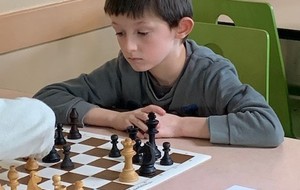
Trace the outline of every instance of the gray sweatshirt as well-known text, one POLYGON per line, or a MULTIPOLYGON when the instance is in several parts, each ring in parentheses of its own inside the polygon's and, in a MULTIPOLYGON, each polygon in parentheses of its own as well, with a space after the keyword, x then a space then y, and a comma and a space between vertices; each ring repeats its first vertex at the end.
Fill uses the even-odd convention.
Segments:
POLYGON ((68 123, 69 113, 72 108, 76 108, 79 114, 79 119, 82 121, 86 113, 92 108, 96 106, 111 109, 126 109, 130 110, 151 104, 154 104, 162 107, 168 112, 183 116, 208 117, 208 122, 210 133, 210 142, 246 146, 269 147, 274 147, 279 145, 283 141, 284 133, 280 122, 273 110, 266 102, 264 97, 247 84, 242 84, 238 78, 237 73, 232 63, 228 60, 216 54, 206 47, 198 46, 193 40, 187 40, 185 43, 187 53, 186 64, 184 69, 174 85, 167 93, 162 96, 157 96, 153 83, 153 79, 148 72, 137 72, 133 70, 121 53, 118 57, 106 63, 89 74, 83 74, 76 78, 60 83, 49 85, 39 91, 34 97, 43 101, 53 109, 57 118, 57 122, 64 123, 68 123))

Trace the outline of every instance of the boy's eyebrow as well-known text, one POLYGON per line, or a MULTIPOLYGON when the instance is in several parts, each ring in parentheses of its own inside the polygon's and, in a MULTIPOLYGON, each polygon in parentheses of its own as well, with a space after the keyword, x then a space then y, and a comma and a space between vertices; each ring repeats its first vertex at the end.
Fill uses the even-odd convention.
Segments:
MULTIPOLYGON (((139 21, 135 24, 146 24, 147 22, 143 20, 139 21)), ((117 25, 119 24, 113 21, 110 23, 113 25, 117 25)))

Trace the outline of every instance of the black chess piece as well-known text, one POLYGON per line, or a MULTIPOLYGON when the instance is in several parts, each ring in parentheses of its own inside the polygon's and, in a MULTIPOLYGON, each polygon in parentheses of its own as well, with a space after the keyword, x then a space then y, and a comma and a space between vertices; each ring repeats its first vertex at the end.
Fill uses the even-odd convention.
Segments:
POLYGON ((111 137, 112 148, 111 149, 109 153, 109 157, 114 157, 112 158, 120 157, 121 155, 120 151, 117 146, 118 142, 118 136, 115 134, 114 133, 111 137))
POLYGON ((63 147, 63 152, 64 156, 63 161, 62 161, 60 166, 62 170, 63 169, 72 169, 74 168, 74 164, 70 158, 70 150, 71 148, 69 144, 65 144, 63 147))
POLYGON ((156 160, 155 155, 155 150, 150 142, 146 142, 142 148, 141 147, 141 152, 143 155, 142 159, 142 163, 138 171, 139 175, 147 177, 155 175, 156 169, 154 165, 156 160))
POLYGON ((42 159, 43 162, 46 163, 53 163, 58 162, 60 161, 60 157, 55 148, 55 147, 54 145, 51 151, 50 151, 48 155, 47 155, 43 158, 42 159))
POLYGON ((129 126, 128 128, 127 126, 127 131, 129 135, 129 138, 133 139, 131 140, 136 140, 138 131, 138 128, 135 126, 129 126))
POLYGON ((153 147, 155 151, 155 156, 156 160, 160 158, 161 157, 161 153, 157 147, 155 141, 155 136, 158 132, 158 130, 156 128, 159 122, 160 121, 156 120, 156 116, 155 113, 151 112, 148 115, 148 121, 147 119, 146 124, 148 128, 147 134, 148 132, 149 136, 149 141, 150 143, 153 147))
POLYGON ((160 162, 161 166, 162 165, 168 166, 173 164, 173 161, 170 155, 169 156, 170 148, 170 143, 168 142, 164 142, 163 144, 163 148, 164 154, 160 162))
POLYGON ((67 137, 69 139, 80 139, 82 136, 79 131, 78 128, 78 111, 77 113, 76 108, 72 108, 71 112, 70 113, 70 118, 71 128, 67 137))
POLYGON ((138 164, 138 165, 142 164, 143 154, 141 152, 141 145, 142 141, 138 138, 136 138, 135 141, 136 142, 133 147, 133 148, 136 153, 133 157, 132 159, 134 164, 138 164))
POLYGON ((66 141, 63 134, 63 125, 62 123, 58 123, 56 126, 55 137, 55 145, 62 145, 66 144, 66 141))

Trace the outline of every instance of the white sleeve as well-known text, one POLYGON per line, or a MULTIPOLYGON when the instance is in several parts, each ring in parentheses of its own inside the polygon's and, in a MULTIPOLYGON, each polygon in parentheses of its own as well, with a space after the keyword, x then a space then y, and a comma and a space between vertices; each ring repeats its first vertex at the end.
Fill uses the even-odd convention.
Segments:
POLYGON ((0 99, 0 160, 9 159, 13 159, 23 157, 33 156, 41 158, 48 154, 51 150, 54 144, 55 120, 55 115, 53 111, 45 104, 37 99, 29 98, 25 98, 9 99, 0 99))

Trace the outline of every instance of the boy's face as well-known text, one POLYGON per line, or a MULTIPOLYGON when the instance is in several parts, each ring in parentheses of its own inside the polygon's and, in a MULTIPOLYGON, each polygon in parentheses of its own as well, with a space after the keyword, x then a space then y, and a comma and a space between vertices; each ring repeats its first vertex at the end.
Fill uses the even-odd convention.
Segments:
POLYGON ((126 59, 135 71, 141 72, 150 70, 155 67, 161 64, 169 62, 172 58, 172 53, 176 52, 181 41, 181 39, 176 39, 176 35, 175 29, 170 29, 167 23, 158 17, 152 14, 145 12, 143 18, 134 19, 125 15, 111 16, 112 26, 115 30, 118 42, 120 46, 122 52, 126 59))

